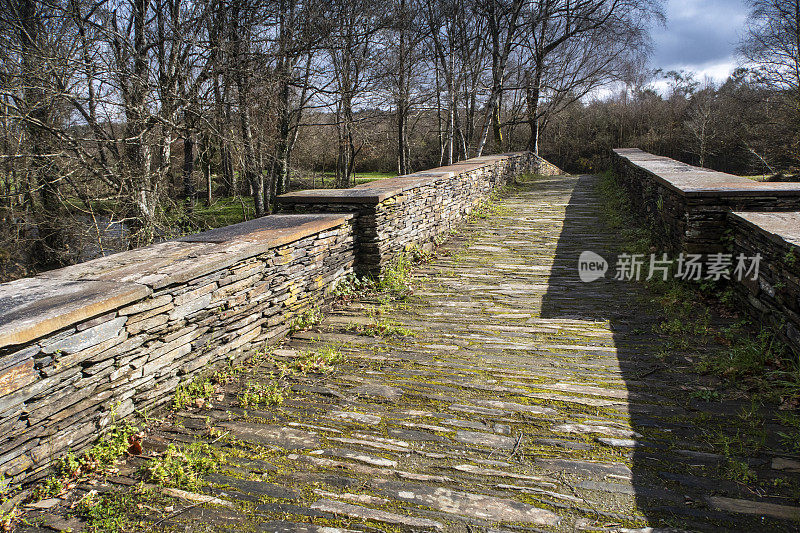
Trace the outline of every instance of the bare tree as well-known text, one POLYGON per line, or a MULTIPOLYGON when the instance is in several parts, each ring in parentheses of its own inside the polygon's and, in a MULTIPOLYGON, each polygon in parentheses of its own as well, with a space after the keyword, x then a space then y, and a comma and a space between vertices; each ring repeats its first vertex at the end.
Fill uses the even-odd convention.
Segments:
POLYGON ((54 56, 42 20, 46 15, 44 6, 35 0, 23 0, 17 4, 6 5, 4 10, 12 27, 18 34, 19 70, 15 73, 8 73, 18 80, 18 91, 14 96, 13 105, 24 119, 27 151, 27 200, 36 219, 39 238, 36 242, 39 246, 36 255, 41 264, 63 264, 65 244, 58 220, 60 212, 58 168, 52 155, 55 147, 50 132, 57 128, 57 70, 59 66, 52 63, 54 56))
POLYGON ((347 187, 353 172, 358 151, 355 128, 356 124, 355 106, 359 97, 371 88, 374 78, 370 70, 374 52, 374 39, 386 23, 380 5, 367 0, 343 0, 330 3, 326 15, 333 24, 332 30, 328 38, 329 45, 328 52, 337 93, 335 108, 338 149, 336 172, 336 184, 340 187, 347 187))
POLYGON ((761 81, 790 93, 798 106, 800 106, 800 0, 748 0, 751 10, 749 18, 748 31, 740 50, 745 59, 752 64, 761 81))
MULTIPOLYGON (((0 0, 0 147, 2 157, 0 238, 35 258, 40 267, 62 264, 108 252, 109 235, 117 235, 120 247, 139 245, 205 227, 193 206, 202 187, 209 205, 218 193, 233 196, 250 192, 253 208, 240 198, 243 217, 270 213, 276 197, 294 187, 293 178, 311 167, 336 168, 336 187, 350 186, 356 166, 407 173, 421 165, 449 164, 487 150, 521 146, 519 130, 531 125, 533 147, 547 121, 614 76, 646 39, 642 25, 631 20, 655 5, 627 0, 390 0, 379 2, 361 0, 0 0)), ((676 131, 689 127, 675 116, 676 131)))
POLYGON ((528 149, 538 154, 538 148, 541 125, 546 122, 547 117, 589 94, 593 90, 623 76, 631 62, 637 62, 648 50, 648 27, 651 20, 664 18, 658 0, 647 2, 628 0, 534 0, 525 14, 523 37, 524 56, 531 67, 524 70, 523 79, 527 108, 527 121, 530 127, 528 149))
POLYGON ((503 141, 500 114, 507 66, 509 58, 516 44, 516 37, 520 29, 520 16, 525 0, 478 0, 478 11, 487 21, 488 37, 490 41, 489 49, 491 54, 491 88, 487 105, 483 130, 476 151, 477 156, 481 155, 485 146, 491 124, 496 151, 503 151, 503 141))

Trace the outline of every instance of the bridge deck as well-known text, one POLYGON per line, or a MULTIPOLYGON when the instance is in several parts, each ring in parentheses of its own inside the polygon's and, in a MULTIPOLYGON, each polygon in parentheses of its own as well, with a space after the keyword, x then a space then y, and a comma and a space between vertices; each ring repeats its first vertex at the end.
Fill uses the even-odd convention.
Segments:
MULTIPOLYGON (((691 398, 702 382, 682 357, 665 363, 663 340, 652 331, 660 321, 643 285, 608 280, 582 284, 576 273, 577 256, 585 249, 607 256, 619 239, 600 222, 601 205, 594 176, 546 178, 524 185, 504 197, 498 214, 474 221, 444 247, 438 258, 416 270, 414 295, 402 302, 357 301, 327 315, 321 327, 295 335, 278 354, 284 356, 326 343, 338 344, 347 361, 330 377, 301 379, 282 406, 244 413, 236 402, 237 386, 231 385, 225 399, 210 409, 184 411, 155 434, 185 441, 199 436, 232 453, 204 490, 233 503, 232 507, 196 506, 160 522, 159 526, 183 530, 321 531, 323 526, 362 531, 380 529, 475 531, 475 527, 569 531, 672 526, 694 530, 793 530, 800 515, 795 505, 798 461, 774 459, 768 442, 758 455, 735 458, 759 473, 759 492, 727 475, 732 461, 711 444, 727 437, 732 444, 747 426, 741 414, 750 404, 731 400, 705 403, 691 398), (417 332, 417 336, 372 338, 347 331, 354 324, 373 324, 379 309, 390 319, 417 332), (205 431, 206 418, 223 433, 208 438, 205 431)), ((240 379, 243 384, 262 376, 258 370, 240 379)), ((120 475, 134 471, 129 464, 120 475)))

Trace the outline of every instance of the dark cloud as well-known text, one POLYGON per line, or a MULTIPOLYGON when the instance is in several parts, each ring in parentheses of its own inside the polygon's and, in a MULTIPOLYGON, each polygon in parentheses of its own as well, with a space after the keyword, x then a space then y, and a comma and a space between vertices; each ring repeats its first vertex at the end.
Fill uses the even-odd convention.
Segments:
POLYGON ((736 48, 744 30, 748 9, 746 3, 741 0, 666 0, 665 7, 667 18, 666 27, 653 27, 654 52, 651 58, 651 66, 666 69, 675 69, 684 68, 697 71, 700 75, 710 75, 716 78, 725 76, 736 64, 736 48))

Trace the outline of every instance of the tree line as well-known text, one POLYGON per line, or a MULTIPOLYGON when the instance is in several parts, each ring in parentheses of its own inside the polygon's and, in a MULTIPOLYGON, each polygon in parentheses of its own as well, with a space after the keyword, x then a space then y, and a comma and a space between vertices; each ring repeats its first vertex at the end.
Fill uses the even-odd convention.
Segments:
POLYGON ((552 120, 543 150, 546 155, 567 168, 577 171, 594 171, 606 168, 608 151, 613 147, 636 146, 651 152, 722 171, 747 175, 761 175, 767 179, 796 180, 800 163, 800 53, 800 0, 749 0, 750 11, 746 31, 738 48, 740 66, 722 83, 698 79, 694 73, 685 71, 640 71, 623 80, 611 96, 600 100, 575 102, 552 120), (653 89, 655 81, 666 82, 667 88, 661 92, 653 89))
POLYGON ((609 167, 609 151, 616 147, 638 147, 649 152, 674 158, 692 164, 734 174, 756 176, 760 179, 794 179, 800 164, 800 140, 796 102, 784 91, 762 84, 757 72, 739 67, 725 82, 718 83, 708 80, 698 80, 693 72, 679 71, 649 73, 658 81, 669 81, 664 92, 656 91, 651 83, 643 86, 626 85, 604 99, 587 102, 576 102, 553 119, 542 147, 542 155, 572 172, 597 172, 609 167))
POLYGON ((542 129, 560 111, 642 63, 649 46, 647 27, 662 15, 658 1, 617 0, 0 0, 0 141, 2 244, 6 257, 25 254, 41 268, 75 262, 84 247, 73 236, 77 229, 96 228, 98 220, 124 223, 127 246, 143 244, 168 234, 174 210, 189 214, 199 200, 211 203, 216 196, 249 196, 255 217, 270 213, 276 196, 291 189, 294 170, 309 166, 295 155, 318 145, 334 155, 330 166, 336 186, 348 187, 358 165, 369 149, 390 153, 400 174, 512 147, 510 139, 527 127, 526 147, 537 149, 542 129), (379 124, 384 133, 380 141, 370 138, 379 124))

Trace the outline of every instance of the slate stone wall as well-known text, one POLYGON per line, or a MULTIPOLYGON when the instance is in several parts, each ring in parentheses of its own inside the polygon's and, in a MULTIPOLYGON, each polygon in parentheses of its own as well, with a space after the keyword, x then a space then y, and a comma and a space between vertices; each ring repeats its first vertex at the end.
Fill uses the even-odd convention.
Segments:
POLYGON ((800 211, 800 184, 778 183, 758 183, 746 178, 695 167, 664 157, 655 156, 637 149, 618 149, 613 152, 614 169, 630 196, 633 208, 642 214, 666 251, 690 253, 711 253, 725 251, 724 235, 727 229, 727 214, 732 211, 800 211))
POLYGON ((553 176, 562 175, 565 173, 560 168, 546 160, 542 158, 536 158, 533 163, 532 173, 545 176, 553 176))
POLYGON ((736 212, 729 215, 729 224, 732 229, 734 258, 742 253, 747 257, 761 256, 757 279, 747 276, 740 282, 733 285, 743 303, 742 307, 756 322, 774 328, 785 342, 800 356, 800 213, 750 213, 736 212))
POLYGON ((325 213, 350 212, 357 216, 357 272, 372 274, 378 273, 399 254, 415 244, 428 249, 436 236, 448 231, 461 220, 482 200, 487 198, 493 190, 506 184, 517 176, 542 168, 554 172, 557 167, 542 167, 532 153, 524 152, 466 160, 459 164, 366 184, 353 189, 305 191, 283 195, 279 200, 286 212, 305 213, 325 213))
POLYGON ((678 251, 689 251, 690 246, 685 242, 687 231, 689 227, 687 207, 684 196, 653 179, 648 172, 635 166, 628 164, 626 160, 619 158, 614 158, 615 172, 620 179, 630 198, 632 207, 642 216, 666 250, 674 252, 678 251))
POLYGON ((286 334, 291 317, 322 303, 335 285, 359 265, 362 271, 375 272, 411 244, 424 244, 450 228, 495 188, 531 169, 536 160, 528 153, 489 156, 341 192, 342 201, 328 201, 329 191, 310 191, 320 201, 306 206, 316 214, 278 214, 103 258, 0 285, 0 469, 5 483, 18 484, 42 478, 54 460, 68 451, 81 452, 94 441, 112 419, 122 419, 137 410, 150 412, 170 401, 178 385, 225 360, 237 358, 286 334))
MULTIPOLYGON (((216 256, 202 275, 171 278, 148 273, 149 259, 141 259, 142 274, 135 282, 148 295, 23 343, 0 347, 0 463, 6 482, 16 483, 35 479, 44 474, 52 460, 69 450, 78 452, 94 441, 113 416, 120 420, 137 410, 149 412, 170 400, 177 386, 217 362, 237 357, 285 334, 290 317, 318 303, 340 278, 352 271, 354 260, 352 218, 340 216, 322 229, 261 251, 262 245, 232 241, 214 244, 216 256), (235 253, 226 262, 219 254, 235 253)), ((93 268, 99 279, 115 270, 103 268, 115 256, 50 273, 45 284, 71 284, 72 270, 83 280, 93 268)), ((192 242, 173 242, 155 246, 165 258, 179 249, 196 247, 192 242)), ((189 257, 188 262, 177 258, 175 270, 192 268, 203 260, 189 257)), ((31 280, 18 280, 10 290, 24 290, 31 280)), ((169 268, 165 261, 158 271, 163 274, 169 268)), ((135 267, 135 256, 127 264, 135 267)))
POLYGON ((759 183, 745 178, 698 168, 636 149, 619 149, 614 151, 615 170, 631 199, 632 206, 647 220, 667 251, 704 254, 717 253, 730 253, 734 267, 740 254, 749 259, 761 255, 757 277, 731 275, 732 286, 739 296, 740 308, 758 323, 775 329, 789 347, 800 355, 800 183, 759 183))

